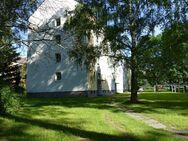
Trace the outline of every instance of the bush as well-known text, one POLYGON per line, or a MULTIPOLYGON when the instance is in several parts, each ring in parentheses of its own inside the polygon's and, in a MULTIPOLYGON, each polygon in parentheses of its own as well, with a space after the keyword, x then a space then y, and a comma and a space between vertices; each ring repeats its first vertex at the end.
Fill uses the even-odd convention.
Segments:
POLYGON ((9 86, 5 86, 1 88, 0 89, 0 114, 13 113, 17 111, 20 107, 21 103, 20 105, 20 99, 16 93, 12 90, 11 89, 9 86))

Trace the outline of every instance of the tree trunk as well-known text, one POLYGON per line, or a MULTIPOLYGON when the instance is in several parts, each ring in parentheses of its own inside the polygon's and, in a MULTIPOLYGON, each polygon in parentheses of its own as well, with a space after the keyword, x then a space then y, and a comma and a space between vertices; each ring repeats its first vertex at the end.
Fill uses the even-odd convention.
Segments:
POLYGON ((159 88, 157 84, 155 84, 154 87, 154 92, 158 92, 159 90, 159 88))
POLYGON ((129 15, 130 25, 129 29, 130 27, 131 43, 132 41, 131 46, 131 58, 130 62, 131 66, 131 95, 130 102, 133 103, 137 103, 138 101, 137 91, 138 89, 138 85, 137 80, 138 82, 137 75, 138 70, 137 61, 137 57, 136 59, 137 51, 136 49, 137 45, 136 36, 137 30, 136 23, 134 18, 134 14, 132 8, 133 8, 133 4, 132 0, 130 0, 128 1, 129 5, 129 15))
POLYGON ((186 85, 184 85, 184 92, 186 92, 186 85))
POLYGON ((131 100, 130 98, 131 103, 137 103, 138 101, 137 91, 138 91, 137 75, 138 69, 137 71, 138 67, 137 66, 136 53, 137 55, 136 50, 136 39, 135 32, 132 32, 132 45, 131 54, 132 52, 131 59, 131 100))
POLYGON ((136 72, 134 68, 132 68, 131 79, 131 100, 130 98, 131 103, 137 103, 138 102, 137 89, 137 76, 136 72))
POLYGON ((170 85, 169 88, 172 93, 172 85, 170 85))

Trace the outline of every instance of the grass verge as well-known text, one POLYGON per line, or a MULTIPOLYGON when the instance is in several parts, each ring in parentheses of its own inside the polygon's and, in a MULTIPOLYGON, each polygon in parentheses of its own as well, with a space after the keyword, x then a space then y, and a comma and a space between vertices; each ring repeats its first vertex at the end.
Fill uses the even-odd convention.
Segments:
MULTIPOLYGON (((136 120, 126 115, 125 110, 132 109, 152 117, 158 116, 156 118, 170 125, 173 120, 181 119, 186 123, 188 122, 187 113, 187 95, 176 95, 162 94, 156 95, 142 94, 138 96, 143 102, 143 104, 139 104, 133 105, 128 103, 129 95, 125 94, 119 94, 113 96, 103 97, 87 98, 83 97, 55 99, 26 99, 22 110, 14 115, 8 115, 0 118, 0 140, 13 141, 53 141, 102 141, 106 140, 111 141, 169 141, 184 140, 175 137, 167 133, 166 131, 152 128, 148 126, 141 121, 136 120), (168 113, 172 119, 168 118, 168 116, 164 118, 168 113), (174 117, 175 113, 179 115, 178 117, 174 117), (118 107, 117 105, 122 105, 118 107)), ((175 125, 178 128, 187 129, 186 125, 180 122, 175 125)))

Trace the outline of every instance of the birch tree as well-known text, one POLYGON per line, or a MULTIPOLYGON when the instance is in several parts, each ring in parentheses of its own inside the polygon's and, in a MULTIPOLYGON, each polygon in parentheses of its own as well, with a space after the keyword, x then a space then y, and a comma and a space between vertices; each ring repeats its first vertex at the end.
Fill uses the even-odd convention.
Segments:
POLYGON ((75 45, 75 46, 71 52, 73 58, 79 62, 86 63, 86 64, 93 62, 95 58, 104 55, 111 57, 115 60, 120 61, 126 61, 127 65, 131 70, 131 95, 130 102, 134 103, 138 102, 137 93, 139 86, 139 77, 138 75, 141 70, 140 70, 137 58, 138 52, 138 46, 143 39, 150 35, 154 32, 156 26, 159 25, 162 19, 163 11, 160 4, 153 2, 155 1, 141 0, 143 1, 135 0, 125 0, 127 1, 119 0, 108 0, 102 1, 90 0, 92 1, 83 2, 83 0, 70 17, 70 14, 66 25, 66 29, 72 30, 79 35, 90 33, 92 31, 97 36, 104 36, 103 40, 100 46, 96 47, 90 47, 92 54, 88 54, 91 52, 79 51, 81 52, 76 51, 84 48, 84 46, 80 47, 75 45), (87 53, 88 58, 83 58, 84 55, 85 57, 87 53))

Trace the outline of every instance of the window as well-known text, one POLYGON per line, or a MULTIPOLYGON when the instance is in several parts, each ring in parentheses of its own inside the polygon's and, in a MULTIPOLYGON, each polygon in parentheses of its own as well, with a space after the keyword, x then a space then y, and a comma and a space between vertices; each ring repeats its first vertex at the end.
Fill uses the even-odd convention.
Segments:
POLYGON ((56 80, 61 80, 61 72, 56 72, 56 80))
POLYGON ((55 55, 57 64, 59 62, 61 62, 61 54, 59 53, 56 53, 55 55))
POLYGON ((82 42, 83 44, 87 44, 88 43, 88 39, 86 35, 83 35, 82 38, 82 42))
POLYGON ((57 44, 61 44, 61 35, 56 35, 55 38, 57 44))
POLYGON ((57 18, 56 21, 56 26, 60 26, 61 24, 61 18, 57 18))

